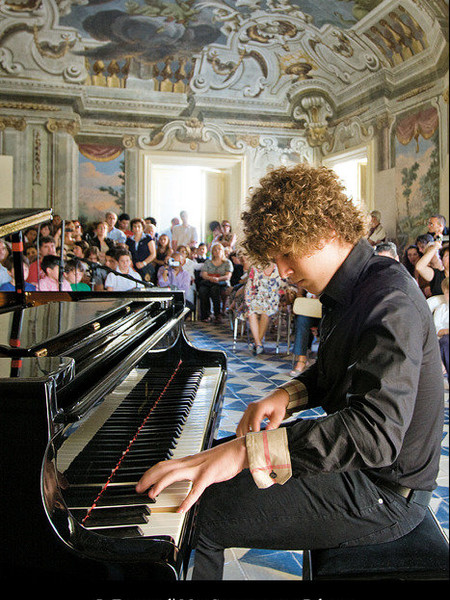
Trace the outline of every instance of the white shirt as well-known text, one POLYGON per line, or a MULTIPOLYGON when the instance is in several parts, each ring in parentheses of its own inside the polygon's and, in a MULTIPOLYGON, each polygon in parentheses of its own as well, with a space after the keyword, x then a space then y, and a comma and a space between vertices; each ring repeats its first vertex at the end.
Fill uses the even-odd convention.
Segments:
POLYGON ((434 310, 433 314, 433 318, 436 329, 436 333, 437 332, 442 329, 449 329, 449 303, 442 303, 434 310))
POLYGON ((114 241, 121 243, 125 243, 127 238, 127 236, 120 230, 114 227, 113 228, 113 229, 107 233, 106 237, 114 241))
POLYGON ((198 239, 196 228, 192 226, 180 224, 181 225, 176 225, 173 229, 172 240, 177 242, 177 246, 183 245, 190 246, 192 242, 197 243, 198 239))
MULTIPOLYGON (((126 278, 119 275, 115 275, 114 273, 109 273, 106 279, 104 284, 105 288, 113 288, 114 291, 127 291, 132 290, 137 288, 141 290, 144 286, 136 282, 136 283, 126 278)), ((142 281, 140 274, 130 268, 128 274, 137 280, 142 281)), ((119 267, 115 270, 120 273, 119 267)))

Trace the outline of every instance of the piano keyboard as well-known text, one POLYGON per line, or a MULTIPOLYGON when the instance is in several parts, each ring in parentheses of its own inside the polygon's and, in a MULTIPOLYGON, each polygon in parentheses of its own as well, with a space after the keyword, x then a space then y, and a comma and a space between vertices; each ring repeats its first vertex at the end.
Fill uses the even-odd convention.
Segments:
MULTIPOLYGON (((154 390, 147 387, 146 377, 151 388, 157 375, 150 369, 134 369, 122 383, 104 399, 87 421, 80 425, 67 439, 57 452, 57 469, 67 477, 70 487, 63 491, 64 499, 73 517, 91 531, 114 537, 150 537, 170 536, 177 545, 181 535, 186 516, 175 512, 190 490, 191 482, 177 482, 168 487, 152 502, 147 495, 138 495, 133 487, 145 470, 160 460, 171 445, 170 458, 180 458, 202 450, 210 418, 210 413, 220 385, 222 369, 218 367, 201 367, 200 373, 188 374, 186 380, 195 392, 192 402, 181 396, 176 404, 189 405, 180 433, 170 434, 175 419, 173 413, 178 411, 169 404, 165 407, 165 395, 171 396, 170 384, 154 410, 155 416, 159 408, 158 425, 154 427, 151 415, 123 460, 124 474, 121 474, 122 464, 104 491, 103 488, 116 464, 109 451, 116 451, 115 436, 121 441, 122 411, 128 428, 130 397, 141 413, 138 420, 142 421, 148 412, 141 397, 143 388, 146 395, 154 390), (83 459, 91 450, 93 444, 95 453, 93 459, 83 459), (110 420, 114 425, 114 429, 109 427, 110 420)), ((177 376, 172 381, 177 395, 177 376)))

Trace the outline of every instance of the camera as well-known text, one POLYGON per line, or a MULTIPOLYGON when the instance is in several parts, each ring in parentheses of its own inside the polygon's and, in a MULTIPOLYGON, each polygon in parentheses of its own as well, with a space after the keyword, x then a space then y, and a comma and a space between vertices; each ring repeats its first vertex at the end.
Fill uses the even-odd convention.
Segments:
POLYGON ((175 260, 171 258, 169 258, 168 261, 168 265, 172 267, 178 267, 180 266, 180 262, 175 260))

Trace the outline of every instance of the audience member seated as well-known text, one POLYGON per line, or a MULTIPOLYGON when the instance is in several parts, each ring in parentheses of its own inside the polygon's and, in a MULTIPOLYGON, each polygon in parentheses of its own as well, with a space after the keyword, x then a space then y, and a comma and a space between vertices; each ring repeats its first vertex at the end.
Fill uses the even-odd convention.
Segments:
POLYGON ((33 245, 36 244, 37 238, 37 231, 36 227, 31 227, 25 231, 23 238, 23 241, 24 245, 31 244, 33 245))
POLYGON ((151 281, 154 275, 155 269, 153 262, 156 257, 156 249, 154 240, 148 235, 144 234, 144 228, 145 224, 143 219, 136 218, 131 220, 130 225, 131 225, 132 235, 127 238, 126 243, 132 259, 134 269, 140 274, 141 278, 147 281, 151 281))
MULTIPOLYGON (((105 266, 113 270, 117 270, 118 265, 117 258, 117 253, 120 249, 112 249, 108 251, 107 251, 105 255, 105 266)), ((128 251, 126 247, 121 249, 124 250, 128 251)))
POLYGON ((388 241, 384 241, 376 245, 374 250, 377 255, 381 256, 385 256, 393 259, 399 262, 399 258, 396 243, 388 241))
POLYGON ((49 254, 44 257, 41 262, 41 268, 45 275, 42 279, 39 280, 36 287, 38 291, 71 291, 71 287, 67 280, 63 277, 59 282, 60 264, 60 257, 49 254))
POLYGON ((120 242, 125 243, 127 238, 126 234, 115 226, 118 220, 118 216, 113 211, 108 211, 105 215, 105 222, 107 223, 108 229, 106 237, 114 242, 120 242))
POLYGON ((381 223, 381 214, 379 211, 375 210, 371 212, 371 219, 369 231, 367 235, 367 239, 372 246, 375 246, 386 239, 386 233, 381 223))
POLYGON ((108 228, 106 221, 101 221, 96 224, 95 229, 95 233, 90 241, 90 245, 98 248, 103 255, 101 262, 104 262, 104 255, 107 250, 114 248, 114 243, 112 239, 107 238, 108 228))
POLYGON ((101 253, 98 247, 94 246, 89 246, 84 257, 90 263, 89 268, 91 281, 94 291, 104 291, 104 283, 107 276, 107 271, 101 267, 106 263, 106 253, 101 253))
POLYGON ((141 275, 132 268, 132 259, 130 253, 126 250, 120 250, 116 252, 116 257, 118 264, 118 266, 116 270, 118 274, 110 273, 107 276, 104 284, 106 291, 127 291, 139 289, 142 289, 144 286, 138 282, 142 281, 141 275), (131 276, 135 281, 120 276, 120 273, 131 276))
POLYGON ((91 287, 85 282, 83 282, 85 275, 85 269, 81 261, 76 259, 71 259, 66 262, 65 267, 65 272, 64 274, 71 287, 72 291, 91 291, 91 287))
POLYGON ((448 378, 449 370, 449 277, 447 277, 443 280, 441 285, 445 301, 436 308, 433 312, 433 318, 439 340, 440 349, 442 361, 448 378))
POLYGON ((51 237, 55 240, 55 244, 56 244, 56 240, 59 240, 60 234, 58 236, 54 235, 57 234, 59 228, 56 228, 56 226, 52 226, 52 224, 48 222, 44 223, 43 223, 38 226, 38 230, 39 238, 42 237, 51 237))
POLYGON ((224 247, 226 256, 229 256, 234 250, 236 242, 236 234, 232 232, 231 223, 227 220, 223 220, 221 224, 221 234, 214 240, 221 243, 224 247))
POLYGON ((89 243, 84 240, 80 240, 82 241, 76 241, 73 246, 72 252, 75 257, 79 259, 81 259, 85 258, 86 252, 89 248, 89 243))
POLYGON ((280 303, 280 291, 283 286, 282 280, 278 272, 277 265, 273 263, 263 269, 251 267, 245 288, 245 301, 248 312, 248 321, 250 329, 254 342, 249 345, 254 355, 258 355, 264 352, 263 342, 271 317, 278 312, 280 303))
MULTIPOLYGON (((0 285, 0 292, 9 291, 16 291, 15 275, 14 270, 14 261, 12 256, 8 256, 3 260, 3 265, 7 272, 9 276, 10 280, 0 285)), ((28 274, 29 268, 28 261, 25 256, 23 259, 23 276, 25 281, 24 286, 24 291, 35 291, 36 287, 26 281, 28 274)))
POLYGON ((34 243, 32 244, 26 244, 24 247, 24 255, 27 259, 29 264, 30 264, 37 260, 37 249, 34 243))
POLYGON ((442 239, 446 230, 446 220, 444 216, 439 214, 434 214, 428 219, 427 224, 428 233, 432 235, 435 241, 442 241, 442 239))
POLYGON ((194 312, 194 305, 192 301, 188 299, 191 285, 191 278, 188 272, 183 269, 182 262, 182 255, 178 252, 174 252, 171 257, 168 258, 168 263, 160 267, 157 274, 157 285, 160 287, 169 287, 172 289, 181 290, 185 292, 186 305, 194 312))
POLYGON ((424 280, 428 282, 430 286, 431 296, 442 294, 441 284, 444 278, 449 276, 449 248, 448 244, 443 247, 441 241, 436 241, 429 244, 424 254, 419 260, 416 265, 416 271, 424 280), (441 264, 441 268, 433 268, 429 265, 436 254, 440 258, 441 264))
POLYGON ((212 300, 214 316, 216 322, 221 322, 221 302, 224 298, 224 293, 231 277, 233 270, 233 266, 230 260, 226 258, 223 246, 219 243, 212 245, 211 254, 211 258, 206 260, 201 266, 201 281, 198 291, 200 302, 200 317, 202 321, 207 321, 211 320, 210 313, 210 304, 212 300))
POLYGON ((73 221, 73 232, 72 237, 74 241, 75 242, 79 242, 85 240, 85 238, 82 225, 78 219, 77 219, 73 221))
POLYGON ((45 274, 41 266, 43 259, 47 256, 51 255, 56 257, 56 248, 54 238, 50 236, 43 237, 39 237, 39 253, 38 251, 39 260, 34 261, 30 266, 27 281, 33 284, 38 288, 37 281, 45 277, 45 274))
POLYGON ((222 230, 220 222, 214 220, 209 223, 209 232, 206 238, 207 248, 208 252, 210 252, 212 244, 216 242, 218 237, 222 235, 222 230))
POLYGON ((411 276, 416 277, 416 267, 418 260, 422 257, 418 248, 415 244, 411 244, 404 250, 402 262, 405 267, 411 275, 411 276))
POLYGON ((7 271, 6 267, 3 264, 6 258, 10 256, 10 251, 9 247, 6 242, 2 239, 0 239, 0 285, 1 285, 10 281, 10 276, 7 271))
MULTIPOLYGON (((153 261, 153 265, 155 270, 155 274, 157 274, 159 268, 167 263, 168 258, 171 256, 173 251, 171 246, 169 236, 163 232, 158 238, 156 246, 156 255, 153 261)), ((156 283, 156 276, 154 281, 156 283)))
POLYGON ((132 235, 133 235, 131 230, 130 229, 130 217, 127 213, 123 213, 119 215, 117 222, 117 228, 121 231, 128 237, 132 235))

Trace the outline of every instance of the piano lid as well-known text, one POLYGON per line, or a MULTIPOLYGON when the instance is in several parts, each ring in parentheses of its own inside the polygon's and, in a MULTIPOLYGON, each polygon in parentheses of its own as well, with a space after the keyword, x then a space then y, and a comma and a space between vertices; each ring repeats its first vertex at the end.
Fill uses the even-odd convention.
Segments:
POLYGON ((0 237, 3 237, 44 222, 52 220, 52 209, 0 209, 0 237))
POLYGON ((33 349, 53 339, 101 321, 128 306, 131 301, 124 298, 108 299, 82 300, 78 302, 54 302, 38 306, 25 308, 18 308, 0 315, 0 353, 10 348, 33 349))

